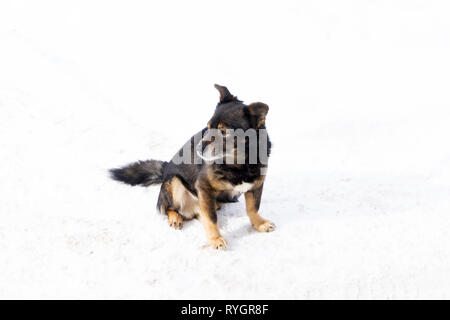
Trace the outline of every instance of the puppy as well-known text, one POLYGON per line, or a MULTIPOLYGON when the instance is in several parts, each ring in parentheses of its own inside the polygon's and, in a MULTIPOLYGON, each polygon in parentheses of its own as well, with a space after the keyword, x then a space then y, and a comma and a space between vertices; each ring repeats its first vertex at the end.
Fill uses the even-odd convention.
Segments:
POLYGON ((275 229, 274 224, 260 216, 259 210, 271 144, 266 131, 265 120, 269 108, 266 104, 258 102, 247 105, 231 94, 225 86, 215 85, 221 96, 215 111, 206 128, 195 134, 169 162, 155 160, 139 161, 120 168, 109 170, 113 179, 132 185, 147 186, 157 184, 161 184, 157 207, 160 212, 167 215, 169 225, 176 229, 181 229, 184 221, 199 217, 204 227, 209 245, 214 248, 222 250, 226 248, 226 240, 221 236, 217 223, 217 211, 222 203, 238 201, 239 196, 244 192, 246 204, 246 212, 253 227, 259 232, 269 232, 275 229))

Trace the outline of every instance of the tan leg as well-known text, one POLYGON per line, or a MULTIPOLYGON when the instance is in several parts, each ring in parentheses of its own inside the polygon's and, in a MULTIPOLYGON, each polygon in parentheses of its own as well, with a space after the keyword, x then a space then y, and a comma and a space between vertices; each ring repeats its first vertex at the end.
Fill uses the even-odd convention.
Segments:
POLYGON ((275 230, 275 224, 267 220, 260 216, 258 212, 261 196, 262 190, 262 186, 260 189, 249 191, 245 193, 246 205, 246 211, 251 223, 256 230, 260 232, 270 232, 275 230))
POLYGON ((221 235, 217 224, 217 220, 216 207, 215 199, 203 191, 199 191, 200 219, 204 227, 209 245, 215 249, 222 250, 226 249, 226 241, 221 235))
POLYGON ((183 226, 183 217, 174 210, 170 209, 168 211, 167 209, 168 220, 169 226, 175 229, 181 229, 183 226))

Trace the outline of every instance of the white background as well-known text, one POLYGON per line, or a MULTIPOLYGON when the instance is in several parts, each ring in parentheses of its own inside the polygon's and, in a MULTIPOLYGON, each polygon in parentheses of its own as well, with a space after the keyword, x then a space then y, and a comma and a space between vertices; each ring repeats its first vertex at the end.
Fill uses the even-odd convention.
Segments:
POLYGON ((450 65, 450 5, 445 1, 4 1, 0 5, 0 298, 362 298, 450 298, 450 153, 449 149, 450 65), (181 232, 169 228, 165 217, 155 213, 158 187, 134 188, 108 180, 107 169, 148 157, 167 161, 190 136, 206 125, 219 98, 213 83, 224 85, 245 102, 263 101, 270 106, 266 124, 274 144, 260 213, 277 224, 277 231, 267 235, 251 230, 242 201, 228 206, 219 213, 219 225, 230 246, 225 253, 206 248, 206 237, 199 221, 188 222, 181 232))

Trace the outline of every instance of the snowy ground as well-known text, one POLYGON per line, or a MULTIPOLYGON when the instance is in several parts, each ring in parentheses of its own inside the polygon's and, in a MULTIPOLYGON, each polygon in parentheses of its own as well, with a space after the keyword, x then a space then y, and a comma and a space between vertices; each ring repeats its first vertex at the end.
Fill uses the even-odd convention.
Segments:
POLYGON ((446 1, 283 1, 271 2, 157 1, 2 1, 0 3, 0 298, 307 298, 450 298, 450 151, 448 146, 450 105, 450 8, 446 1), (205 234, 199 221, 188 222, 182 232, 168 228, 165 218, 154 212, 159 187, 133 188, 108 180, 106 169, 140 159, 169 159, 188 137, 206 124, 219 97, 212 84, 223 84, 245 102, 262 101, 270 105, 267 126, 274 144, 261 209, 262 215, 276 223, 277 231, 261 235, 250 228, 242 200, 221 210, 219 218, 220 229, 229 242, 229 251, 219 252, 206 248, 205 234))

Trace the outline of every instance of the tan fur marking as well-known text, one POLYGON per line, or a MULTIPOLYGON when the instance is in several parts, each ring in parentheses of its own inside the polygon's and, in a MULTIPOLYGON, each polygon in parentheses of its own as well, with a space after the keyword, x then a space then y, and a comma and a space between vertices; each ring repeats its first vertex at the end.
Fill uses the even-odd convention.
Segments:
POLYGON ((209 215, 209 210, 211 210, 206 202, 202 198, 201 191, 199 194, 200 213, 199 216, 202 223, 204 227, 209 245, 215 249, 222 250, 226 249, 227 244, 225 239, 221 235, 217 224, 212 221, 209 215))
POLYGON ((226 183, 220 180, 214 179, 210 179, 209 184, 217 191, 223 191, 228 190, 230 189, 229 184, 230 183, 226 183))
POLYGON ((263 176, 262 174, 260 177, 255 180, 254 179, 253 186, 252 190, 255 189, 259 188, 264 182, 265 178, 264 174, 263 176))
POLYGON ((176 211, 169 209, 168 211, 167 209, 168 220, 169 226, 175 229, 181 229, 183 226, 183 219, 176 211))
POLYGON ((246 205, 246 211, 252 225, 257 231, 262 232, 269 232, 274 230, 275 229, 275 225, 271 222, 267 220, 260 216, 256 209, 255 205, 255 201, 253 192, 247 192, 245 193, 246 205))
POLYGON ((224 124, 222 123, 219 123, 217 127, 219 130, 225 130, 229 128, 224 124))
POLYGON ((190 192, 189 192, 178 178, 175 177, 171 179, 169 186, 168 184, 168 189, 172 196, 172 199, 176 208, 178 208, 179 211, 185 218, 190 219, 194 218, 199 212, 199 208, 198 199, 190 192))

